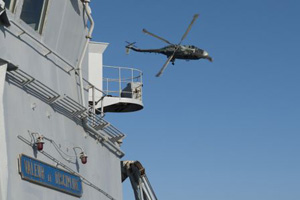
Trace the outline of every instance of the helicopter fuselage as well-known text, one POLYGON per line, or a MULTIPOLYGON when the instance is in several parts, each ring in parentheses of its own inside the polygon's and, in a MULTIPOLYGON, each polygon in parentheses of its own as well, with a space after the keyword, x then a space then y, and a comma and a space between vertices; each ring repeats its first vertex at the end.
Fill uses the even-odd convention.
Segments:
POLYGON ((185 32, 181 38, 181 40, 176 44, 172 43, 165 39, 144 29, 142 30, 144 33, 156 38, 168 44, 169 45, 159 49, 141 49, 137 48, 134 46, 135 42, 131 43, 127 42, 126 51, 128 55, 131 49, 135 51, 139 52, 158 53, 166 55, 168 58, 167 60, 160 70, 156 75, 157 77, 161 76, 163 72, 166 68, 170 62, 174 65, 176 59, 192 60, 205 59, 206 59, 212 62, 213 60, 206 51, 192 45, 181 45, 183 41, 184 40, 191 29, 192 26, 196 20, 198 18, 199 14, 194 14, 193 18, 185 32))
POLYGON ((193 60, 197 60, 205 57, 203 55, 204 50, 198 48, 194 46, 180 45, 179 47, 176 45, 169 45, 161 49, 161 53, 167 56, 167 57, 171 56, 174 52, 176 48, 178 48, 174 55, 174 59, 178 59, 193 60))
POLYGON ((209 57, 207 52, 199 48, 192 45, 169 45, 159 49, 141 49, 130 46, 126 47, 128 48, 138 52, 153 53, 159 53, 167 56, 168 57, 172 56, 174 52, 176 52, 175 53, 172 60, 173 61, 176 59, 192 60, 205 59, 211 60, 211 57, 209 57))

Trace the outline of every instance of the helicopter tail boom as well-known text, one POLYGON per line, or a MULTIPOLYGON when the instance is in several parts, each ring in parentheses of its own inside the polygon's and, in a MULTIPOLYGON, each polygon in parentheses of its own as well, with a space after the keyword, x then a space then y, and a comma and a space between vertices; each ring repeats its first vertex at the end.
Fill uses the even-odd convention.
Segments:
POLYGON ((136 42, 131 43, 127 42, 129 44, 125 46, 126 50, 126 53, 129 54, 130 50, 132 50, 138 52, 153 53, 161 53, 161 49, 142 49, 136 48, 136 46, 134 45, 136 42))

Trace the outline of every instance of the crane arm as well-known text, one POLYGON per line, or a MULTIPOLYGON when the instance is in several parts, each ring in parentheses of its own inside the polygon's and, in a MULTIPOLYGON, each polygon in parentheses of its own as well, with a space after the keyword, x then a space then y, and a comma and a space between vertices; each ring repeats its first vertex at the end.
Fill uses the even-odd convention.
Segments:
POLYGON ((136 200, 157 200, 157 198, 151 185, 146 175, 145 170, 145 169, 139 161, 122 161, 121 163, 122 177, 122 182, 126 180, 129 177, 134 193, 135 197, 136 200))

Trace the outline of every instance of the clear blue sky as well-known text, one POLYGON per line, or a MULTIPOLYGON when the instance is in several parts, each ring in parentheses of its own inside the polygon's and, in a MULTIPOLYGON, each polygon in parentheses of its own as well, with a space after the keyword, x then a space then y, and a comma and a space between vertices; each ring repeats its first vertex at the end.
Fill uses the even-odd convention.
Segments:
MULTIPOLYGON (((113 0, 107 1, 92 0, 92 7, 96 25, 93 40, 111 43, 104 55, 104 64, 140 68, 144 73, 144 108, 141 112, 122 114, 108 114, 107 119, 128 135, 122 147, 126 154, 124 159, 141 161, 145 167, 149 178, 160 200, 185 200, 189 199, 214 200, 300 200, 300 75, 300 2, 296 0, 211 0, 177 0, 145 1, 137 0, 117 1, 113 0), (206 60, 188 62, 177 59, 175 66, 170 65, 160 79, 154 76, 166 60, 166 56, 133 52, 129 55, 125 54, 125 41, 135 41, 139 48, 154 48, 166 46, 163 42, 142 33, 143 27, 177 44, 195 13, 201 14, 183 44, 193 44, 208 51, 214 59, 213 64, 206 60)), ((133 200, 133 193, 127 181, 124 190, 124 200, 133 200)))

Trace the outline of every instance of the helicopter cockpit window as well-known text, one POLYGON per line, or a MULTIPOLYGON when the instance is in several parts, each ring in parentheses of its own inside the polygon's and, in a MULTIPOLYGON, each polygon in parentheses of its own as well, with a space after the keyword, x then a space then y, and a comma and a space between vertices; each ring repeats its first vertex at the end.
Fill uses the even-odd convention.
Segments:
POLYGON ((45 18, 47 6, 48 4, 48 0, 24 0, 22 9, 20 17, 22 20, 35 30, 41 33, 44 25, 45 18))

